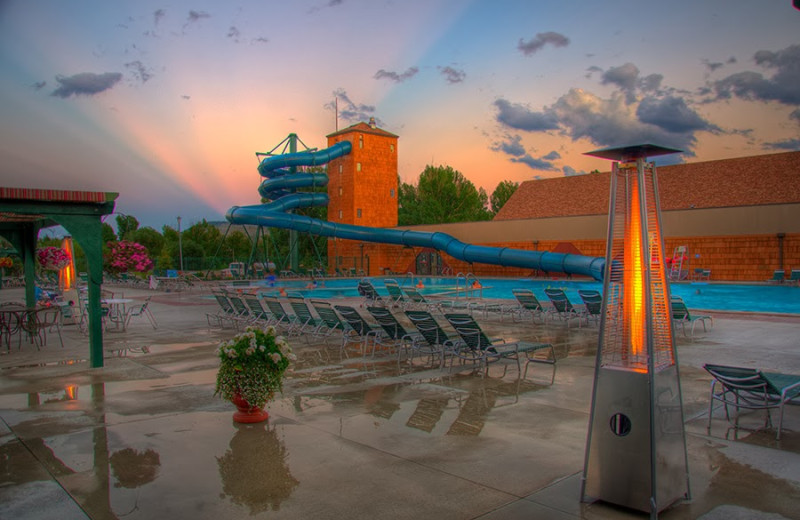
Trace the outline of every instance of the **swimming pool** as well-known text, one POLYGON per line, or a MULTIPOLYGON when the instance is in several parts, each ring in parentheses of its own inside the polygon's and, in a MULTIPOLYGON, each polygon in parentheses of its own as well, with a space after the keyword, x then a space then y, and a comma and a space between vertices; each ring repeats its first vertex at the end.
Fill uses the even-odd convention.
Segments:
MULTIPOLYGON (((784 285, 729 284, 719 283, 671 283, 671 295, 682 297, 690 309, 749 312, 800 314, 800 287, 784 285)), ((530 289, 541 301, 548 301, 544 291, 548 287, 562 288, 573 303, 581 303, 577 290, 590 289, 602 291, 602 283, 594 281, 544 280, 497 278, 482 278, 482 297, 514 300, 512 289, 519 288, 530 289)), ((267 282, 259 283, 265 293, 277 292, 280 286, 309 298, 331 299, 342 297, 357 297, 357 279, 327 279, 318 281, 317 288, 309 289, 307 280, 280 280, 271 288, 267 282)), ((456 297, 456 279, 446 277, 415 277, 414 282, 422 281, 425 287, 419 291, 426 296, 456 297)), ((383 277, 371 277, 373 283, 381 296, 388 296, 383 277)), ((395 278, 402 287, 412 283, 410 279, 395 278)), ((459 295, 463 297, 464 281, 462 277, 459 295)))

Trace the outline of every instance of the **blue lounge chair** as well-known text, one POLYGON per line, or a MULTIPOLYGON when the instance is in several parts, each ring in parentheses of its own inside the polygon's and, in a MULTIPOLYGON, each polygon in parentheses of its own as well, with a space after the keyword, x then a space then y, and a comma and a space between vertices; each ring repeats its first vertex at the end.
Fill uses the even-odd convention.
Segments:
POLYGON ((584 304, 584 311, 582 314, 582 318, 586 320, 587 325, 591 322, 593 322, 599 326, 602 308, 602 296, 599 291, 591 290, 578 290, 579 295, 584 304))
POLYGON ((781 269, 777 270, 774 270, 772 278, 768 281, 775 283, 783 283, 785 279, 785 270, 781 269))

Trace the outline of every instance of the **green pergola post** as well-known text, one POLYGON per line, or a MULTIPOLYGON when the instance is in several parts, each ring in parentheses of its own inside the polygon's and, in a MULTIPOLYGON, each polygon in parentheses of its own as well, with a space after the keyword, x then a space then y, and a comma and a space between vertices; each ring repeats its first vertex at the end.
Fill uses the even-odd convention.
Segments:
POLYGON ((52 217, 67 230, 81 247, 85 253, 88 265, 88 305, 90 352, 90 359, 91 367, 96 368, 103 367, 103 337, 101 307, 101 287, 103 279, 102 230, 100 216, 72 215, 60 215, 52 217))

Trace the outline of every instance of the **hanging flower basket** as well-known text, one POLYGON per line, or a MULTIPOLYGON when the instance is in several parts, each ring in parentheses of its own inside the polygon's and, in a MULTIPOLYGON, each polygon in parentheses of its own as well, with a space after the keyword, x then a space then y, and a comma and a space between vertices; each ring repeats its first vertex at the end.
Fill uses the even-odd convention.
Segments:
POLYGON ((0 257, 0 268, 9 268, 13 267, 13 259, 9 257, 0 257))
POLYGON ((37 259, 42 268, 46 270, 60 270, 70 264, 70 258, 66 251, 58 247, 51 246, 49 247, 45 247, 37 250, 37 259))
POLYGON ((115 243, 111 242, 109 244, 111 250, 109 258, 107 260, 107 267, 109 271, 118 273, 125 272, 144 272, 152 270, 154 264, 148 255, 147 248, 139 243, 127 241, 120 241, 115 243))

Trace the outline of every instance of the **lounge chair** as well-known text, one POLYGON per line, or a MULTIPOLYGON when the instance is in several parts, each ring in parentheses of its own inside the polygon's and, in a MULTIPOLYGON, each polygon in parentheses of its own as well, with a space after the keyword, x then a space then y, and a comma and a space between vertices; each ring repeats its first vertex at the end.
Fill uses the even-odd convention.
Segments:
POLYGON ((574 307, 562 289, 556 289, 548 288, 544 290, 553 305, 553 310, 549 315, 566 322, 568 327, 571 320, 576 319, 580 325, 580 315, 574 307))
POLYGON ((397 350, 398 363, 403 352, 409 352, 415 343, 422 339, 418 332, 408 332, 396 318, 389 309, 382 307, 367 307, 367 310, 372 316, 383 330, 385 335, 381 340, 380 345, 386 347, 393 348, 397 350))
POLYGON ((432 315, 428 311, 412 310, 406 310, 405 314, 420 334, 424 341, 419 341, 412 345, 409 361, 413 363, 413 358, 416 353, 426 354, 432 362, 434 358, 438 358, 440 367, 444 366, 446 355, 454 352, 461 340, 456 337, 452 337, 446 333, 432 315))
MULTIPOLYGON (((220 307, 216 313, 206 313, 207 321, 210 327, 215 325, 223 329, 227 322, 236 328, 239 316, 237 312, 233 307, 225 294, 221 292, 212 292, 213 295, 220 307)), ((82 325, 84 321, 85 307, 80 299, 82 315, 80 324, 82 325)))
POLYGON ((373 350, 373 354, 377 343, 381 342, 382 333, 380 328, 374 327, 366 321, 360 313, 353 306, 335 305, 334 308, 341 316, 343 321, 347 324, 348 328, 344 333, 341 349, 342 354, 346 356, 346 348, 348 344, 354 343, 359 344, 362 355, 366 354, 371 343, 373 350))
POLYGON ((584 311, 582 317, 586 320, 587 326, 591 321, 599 325, 602 308, 602 296, 599 291, 591 290, 578 290, 579 295, 584 304, 584 311))
POLYGON ((740 409, 766 410, 766 415, 764 428, 772 427, 770 409, 778 408, 779 412, 776 440, 780 440, 785 404, 800 404, 796 400, 800 394, 800 376, 786 374, 766 372, 755 369, 706 364, 703 366, 713 377, 711 385, 708 422, 707 429, 710 435, 714 401, 722 402, 725 409, 726 419, 730 421, 729 406, 735 409, 734 427, 739 428, 740 409))
POLYGON ((785 270, 781 269, 777 270, 774 270, 772 278, 768 281, 775 283, 783 283, 785 279, 785 270))
POLYGON ((535 321, 538 316, 544 323, 545 315, 545 310, 531 289, 512 289, 512 293, 519 304, 517 308, 511 308, 512 315, 517 314, 520 320, 527 314, 530 315, 532 321, 535 321))
POLYGON ((527 372, 528 364, 532 362, 552 364, 556 364, 556 357, 553 345, 549 343, 536 343, 520 341, 506 344, 504 339, 492 340, 486 335, 470 314, 445 314, 445 318, 461 337, 464 343, 456 351, 456 356, 466 362, 478 363, 488 371, 488 362, 504 358, 510 358, 516 361, 518 369, 523 375, 523 380, 527 372), (547 358, 538 358, 534 355, 539 351, 545 351, 549 353, 547 358), (525 372, 522 372, 520 355, 525 354, 526 360, 525 372))
POLYGON ((320 330, 325 324, 324 320, 314 317, 304 297, 298 293, 288 293, 287 297, 296 318, 295 323, 295 330, 300 334, 307 334, 317 336, 320 330))
POLYGON ((272 320, 272 315, 264 308, 260 298, 259 298, 257 294, 249 293, 243 293, 242 299, 249 310, 250 315, 257 321, 267 323, 265 324, 270 324, 272 320))
POLYGON ((386 279, 384 283, 389 293, 389 305, 405 309, 411 302, 411 300, 407 299, 396 280, 390 279, 386 279))
POLYGON ((792 269, 790 273, 790 275, 789 282, 791 283, 800 284, 800 269, 792 269))
POLYGON ((363 278, 358 282, 357 289, 358 293, 365 298, 365 303, 368 305, 379 305, 386 306, 386 302, 378 293, 376 289, 370 280, 363 278))
POLYGON ((311 300, 310 303, 320 318, 324 322, 324 326, 321 330, 321 335, 328 337, 337 331, 343 332, 347 327, 341 320, 331 304, 327 301, 319 300, 311 300))
POLYGON ((276 296, 266 295, 263 300, 272 316, 272 320, 271 324, 277 328, 282 328, 285 334, 291 335, 297 332, 296 330, 297 320, 295 315, 286 312, 280 300, 276 296))
POLYGON ((428 300, 420 293, 416 287, 411 286, 403 288, 403 290, 410 300, 409 307, 414 307, 417 309, 423 309, 430 312, 432 310, 438 307, 438 303, 428 300))
POLYGON ((693 338, 695 325, 699 322, 702 323, 704 331, 707 331, 706 322, 708 322, 713 328, 713 317, 706 315, 692 315, 689 311, 684 301, 679 297, 671 297, 671 311, 673 323, 676 326, 680 325, 682 329, 684 336, 686 336, 686 325, 691 324, 691 335, 693 338))

